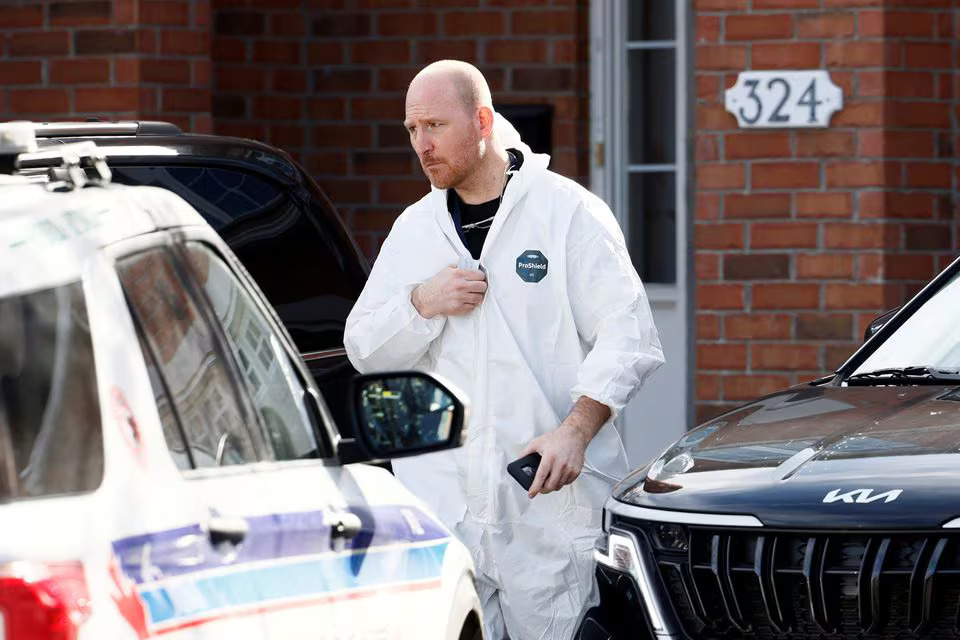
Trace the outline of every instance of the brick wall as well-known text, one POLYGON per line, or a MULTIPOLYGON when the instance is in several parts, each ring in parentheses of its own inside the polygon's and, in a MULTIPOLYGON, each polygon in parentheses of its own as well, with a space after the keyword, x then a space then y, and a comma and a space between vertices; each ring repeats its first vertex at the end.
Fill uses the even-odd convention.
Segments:
POLYGON ((859 345, 865 325, 882 311, 897 306, 954 256, 957 248, 956 191, 958 184, 958 45, 960 19, 954 0, 695 0, 696 170, 695 242, 696 296, 696 392, 698 417, 702 420, 740 402, 832 370, 859 345), (743 131, 723 108, 723 92, 743 69, 828 69, 834 82, 844 88, 845 105, 826 130, 743 131))
POLYGON ((184 0, 23 0, 4 3, 0 18, 0 119, 58 120, 97 116, 107 119, 139 117, 167 119, 193 131, 210 132, 210 107, 209 2, 184 0))
POLYGON ((405 88, 422 65, 443 58, 459 58, 477 65, 486 75, 497 103, 542 103, 554 106, 552 168, 585 183, 589 172, 587 116, 588 103, 587 0, 391 0, 387 1, 213 0, 213 113, 216 133, 258 138, 287 149, 308 168, 338 207, 366 253, 375 255, 388 229, 402 208, 429 190, 402 126, 405 88))

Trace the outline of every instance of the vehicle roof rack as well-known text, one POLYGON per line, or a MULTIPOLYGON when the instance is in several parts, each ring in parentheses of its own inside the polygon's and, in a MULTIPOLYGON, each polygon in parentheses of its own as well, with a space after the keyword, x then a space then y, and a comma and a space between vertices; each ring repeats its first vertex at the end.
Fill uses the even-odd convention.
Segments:
POLYGON ((131 121, 109 122, 91 121, 93 122, 47 122, 34 124, 35 135, 40 138, 106 136, 114 135, 121 136, 178 135, 183 133, 181 129, 172 123, 160 121, 131 121))
POLYGON ((0 123, 0 173, 7 175, 34 175, 45 170, 49 188, 53 190, 70 190, 82 188, 88 184, 104 185, 110 182, 112 176, 103 153, 92 141, 75 142, 46 149, 37 149, 33 122, 19 122, 0 123))

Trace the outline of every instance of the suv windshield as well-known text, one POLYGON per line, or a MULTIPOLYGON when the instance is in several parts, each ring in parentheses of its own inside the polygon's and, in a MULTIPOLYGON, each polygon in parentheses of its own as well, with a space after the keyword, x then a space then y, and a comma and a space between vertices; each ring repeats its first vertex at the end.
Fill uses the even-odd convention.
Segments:
POLYGON ((956 315, 960 305, 960 274, 956 274, 915 312, 851 374, 854 375, 886 369, 900 369, 914 367, 924 367, 943 372, 955 372, 960 370, 960 327, 956 315))
POLYGON ((0 500, 90 491, 99 486, 103 473, 103 450, 93 351, 82 287, 78 282, 49 289, 0 298, 0 500))

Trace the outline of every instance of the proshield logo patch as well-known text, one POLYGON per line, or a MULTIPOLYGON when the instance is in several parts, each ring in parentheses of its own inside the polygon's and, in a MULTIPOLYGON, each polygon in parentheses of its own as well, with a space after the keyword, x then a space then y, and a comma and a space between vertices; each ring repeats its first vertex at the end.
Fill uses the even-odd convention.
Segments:
POLYGON ((534 283, 539 282, 547 275, 548 269, 548 260, 539 250, 527 250, 517 258, 516 265, 516 272, 520 278, 526 282, 534 283))

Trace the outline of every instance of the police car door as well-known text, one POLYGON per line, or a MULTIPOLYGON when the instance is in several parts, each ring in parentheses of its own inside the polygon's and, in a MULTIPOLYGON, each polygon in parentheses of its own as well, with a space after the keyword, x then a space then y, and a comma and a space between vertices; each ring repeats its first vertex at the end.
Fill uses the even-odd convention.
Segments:
POLYGON ((232 513, 242 513, 250 525, 245 544, 250 553, 263 560, 251 573, 260 595, 266 631, 271 639, 371 637, 378 625, 388 630, 392 618, 379 615, 357 616, 355 602, 363 599, 364 575, 358 571, 365 558, 361 545, 372 536, 372 521, 364 528, 360 517, 348 510, 348 505, 362 513, 363 494, 333 459, 332 442, 317 412, 324 408, 314 399, 301 376, 304 369, 293 364, 296 352, 267 303, 248 282, 238 262, 226 255, 213 235, 200 230, 187 236, 180 251, 186 268, 192 274, 228 344, 245 394, 253 406, 270 462, 263 462, 244 477, 206 485, 212 499, 232 513))
POLYGON ((253 464, 263 457, 264 445, 251 425, 250 411, 237 391, 236 373, 196 295, 189 290, 182 270, 177 267, 167 234, 154 234, 150 242, 131 242, 116 260, 117 272, 137 328, 138 337, 148 371, 167 446, 188 487, 188 493, 179 495, 173 503, 157 504, 136 505, 136 509, 181 510, 196 514, 198 520, 193 527, 147 533, 114 543, 126 573, 136 579, 150 630, 165 637, 215 639, 259 639, 264 637, 257 592, 249 568, 261 558, 243 542, 249 526, 242 511, 225 502, 210 485, 241 483, 253 464))

